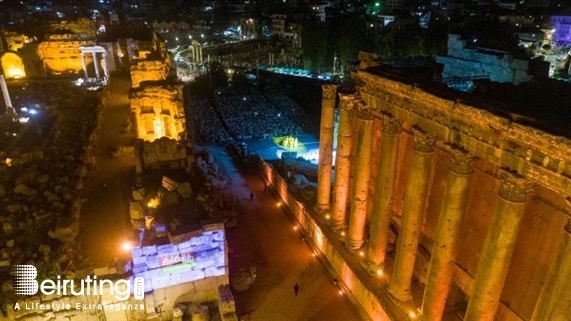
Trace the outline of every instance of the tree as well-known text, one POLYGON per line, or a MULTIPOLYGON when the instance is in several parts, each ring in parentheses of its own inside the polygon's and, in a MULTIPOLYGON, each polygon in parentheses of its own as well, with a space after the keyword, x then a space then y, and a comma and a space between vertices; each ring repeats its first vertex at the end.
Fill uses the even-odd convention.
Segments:
POLYGON ((318 70, 326 67, 326 62, 325 57, 327 53, 327 30, 326 25, 317 21, 309 21, 304 27, 302 31, 302 45, 304 49, 303 54, 303 58, 304 68, 310 70, 318 70))

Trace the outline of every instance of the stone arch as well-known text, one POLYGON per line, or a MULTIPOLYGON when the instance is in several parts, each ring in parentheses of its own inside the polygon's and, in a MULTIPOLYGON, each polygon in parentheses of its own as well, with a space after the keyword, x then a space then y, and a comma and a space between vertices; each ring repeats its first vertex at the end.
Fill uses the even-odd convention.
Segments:
POLYGON ((18 79, 25 78, 26 76, 24 64, 22 58, 15 53, 12 52, 8 52, 1 56, 1 64, 3 68, 3 73, 7 79, 18 79))

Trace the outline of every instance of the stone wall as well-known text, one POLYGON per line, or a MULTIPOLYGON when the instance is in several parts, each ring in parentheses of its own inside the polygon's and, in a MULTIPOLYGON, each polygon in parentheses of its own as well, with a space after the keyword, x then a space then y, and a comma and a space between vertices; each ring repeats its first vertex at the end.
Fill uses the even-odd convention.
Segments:
MULTIPOLYGON (((79 49, 80 46, 93 46, 97 44, 93 41, 79 40, 50 40, 44 41, 39 44, 37 51, 39 58, 43 61, 45 66, 50 70, 54 72, 64 72, 69 71, 78 72, 82 70, 83 68, 81 57, 81 53, 79 49)), ((90 55, 86 55, 86 64, 92 64, 92 59, 90 55)))
POLYGON ((447 56, 438 56, 436 61, 445 65, 442 74, 443 79, 457 78, 488 77, 490 80, 500 82, 508 82, 517 84, 531 80, 533 76, 529 74, 529 61, 515 58, 510 54, 506 52, 499 52, 491 50, 487 52, 483 49, 472 49, 466 48, 466 40, 460 40, 460 35, 450 34, 448 38, 448 51, 447 56))
POLYGON ((194 159, 194 157, 189 148, 184 146, 175 140, 164 137, 153 142, 149 142, 138 140, 135 145, 135 164, 137 173, 141 173, 145 170, 155 170, 172 168, 173 169, 184 169, 188 171, 194 159))

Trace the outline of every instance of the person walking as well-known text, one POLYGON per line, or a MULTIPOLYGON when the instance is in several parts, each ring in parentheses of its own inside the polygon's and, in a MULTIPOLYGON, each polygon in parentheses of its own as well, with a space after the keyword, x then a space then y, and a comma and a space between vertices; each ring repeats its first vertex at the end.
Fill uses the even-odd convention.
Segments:
POLYGON ((250 198, 251 202, 253 202, 254 196, 254 194, 252 193, 250 193, 250 198))
POLYGON ((296 282, 294 286, 294 292, 296 297, 298 296, 299 286, 296 282))

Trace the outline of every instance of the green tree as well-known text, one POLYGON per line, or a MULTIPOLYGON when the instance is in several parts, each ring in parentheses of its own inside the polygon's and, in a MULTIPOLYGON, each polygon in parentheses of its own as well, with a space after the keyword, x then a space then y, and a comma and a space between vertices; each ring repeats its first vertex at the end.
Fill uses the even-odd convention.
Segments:
POLYGON ((312 70, 318 70, 326 67, 326 62, 325 57, 327 54, 327 29, 326 24, 315 21, 309 21, 304 27, 302 31, 303 61, 305 69, 312 70))

